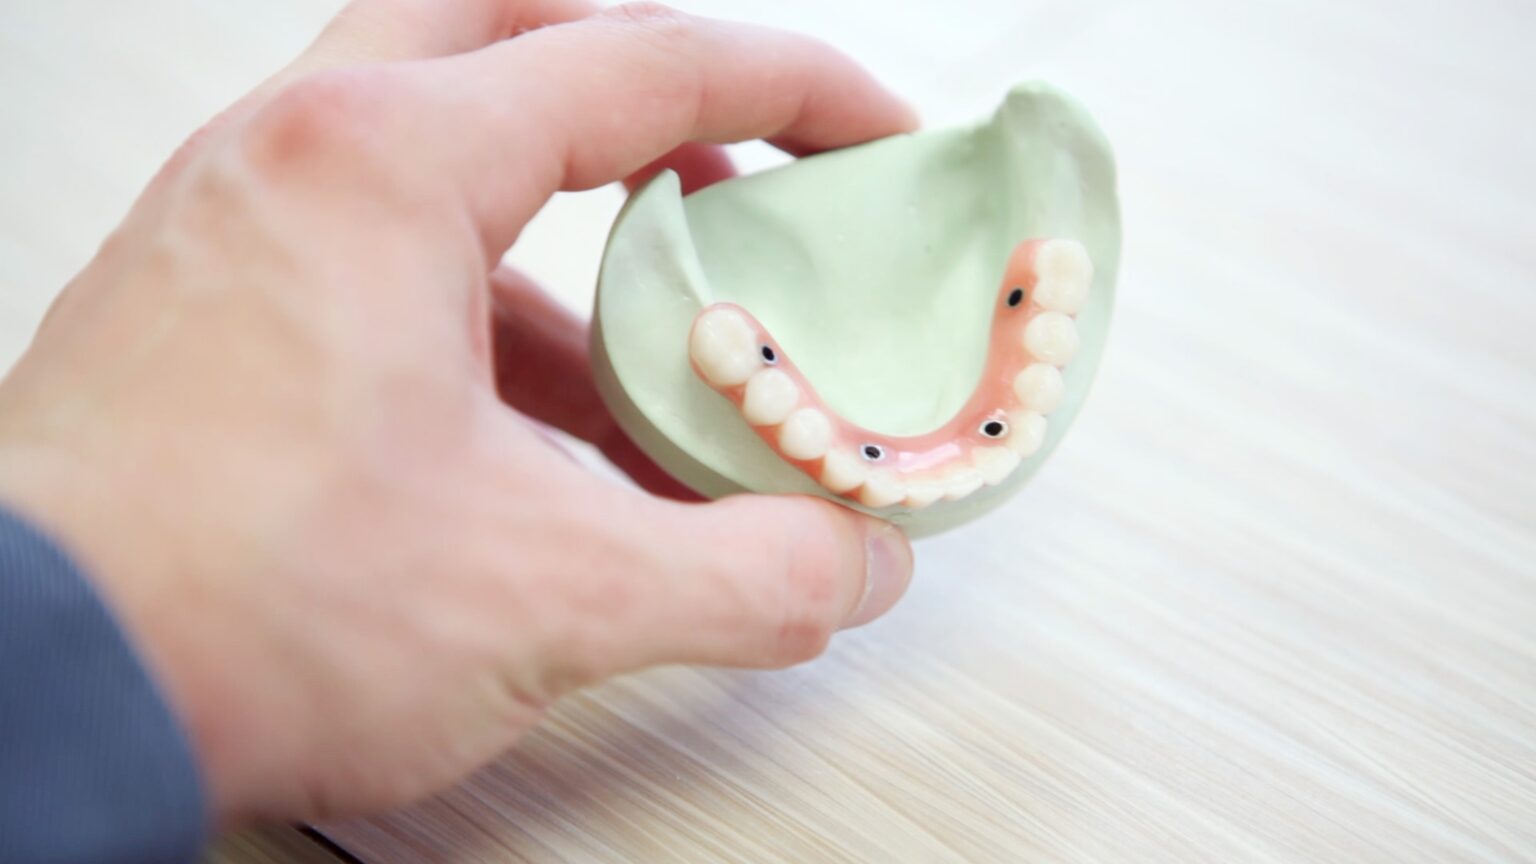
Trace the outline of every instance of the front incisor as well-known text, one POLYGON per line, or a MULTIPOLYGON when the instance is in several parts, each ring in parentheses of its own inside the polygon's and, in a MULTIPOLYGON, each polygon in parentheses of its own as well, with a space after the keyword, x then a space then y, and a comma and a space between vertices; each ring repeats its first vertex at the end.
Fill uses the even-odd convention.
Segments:
POLYGON ((873 508, 885 507, 901 502, 906 496, 905 481, 892 469, 879 469, 870 473, 861 491, 859 499, 864 505, 873 508))
POLYGON ((985 485, 998 485, 1020 464, 1020 456, 1009 448, 1000 446, 978 447, 972 454, 973 461, 985 485))

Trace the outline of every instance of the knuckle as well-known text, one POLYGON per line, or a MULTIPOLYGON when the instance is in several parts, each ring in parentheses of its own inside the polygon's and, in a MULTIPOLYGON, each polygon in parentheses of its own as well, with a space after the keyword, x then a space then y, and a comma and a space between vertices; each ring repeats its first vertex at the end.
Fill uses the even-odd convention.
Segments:
POLYGON ((386 110, 392 100, 383 76, 369 69, 344 69, 324 72, 303 79, 278 92, 254 117, 247 133, 260 163, 271 165, 286 165, 319 157, 377 155, 380 151, 377 132, 387 117, 386 110))
POLYGON ((777 656, 784 663, 795 663, 813 659, 824 652, 841 622, 843 607, 841 575, 835 565, 838 559, 836 540, 823 527, 808 526, 798 535, 805 540, 786 550, 784 613, 777 632, 777 656))
POLYGON ((812 618, 801 616, 786 620, 780 629, 777 639, 777 649, 774 655, 778 665, 792 665, 809 661, 819 657, 829 645, 833 632, 831 628, 812 618))
POLYGON ((622 667, 631 651, 626 644, 638 633, 645 633, 655 599, 621 562, 635 563, 634 552, 619 538, 584 519, 558 519, 544 527, 545 535, 561 550, 567 575, 551 582, 541 626, 546 628, 551 657, 557 658, 553 693, 564 692, 599 681, 622 667))

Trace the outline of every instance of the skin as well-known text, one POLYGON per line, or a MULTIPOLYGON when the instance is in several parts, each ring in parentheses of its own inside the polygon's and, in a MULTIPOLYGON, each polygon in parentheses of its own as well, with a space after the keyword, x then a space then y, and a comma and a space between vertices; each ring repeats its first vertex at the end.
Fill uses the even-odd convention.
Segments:
POLYGON ((817 499, 746 496, 692 503, 624 438, 598 401, 587 366, 585 326, 498 260, 549 196, 676 167, 694 189, 731 173, 717 143, 764 137, 795 154, 837 147, 914 128, 913 112, 836 51, 803 37, 639 6, 602 11, 554 0, 356 0, 299 59, 194 136, 165 166, 92 261, 63 291, 24 357, 0 386, 0 498, 55 535, 88 570, 188 729, 219 824, 334 817, 403 804, 460 778, 512 744, 565 692, 623 672, 666 662, 774 668, 817 656, 837 629, 869 622, 896 602, 911 575, 911 548, 894 528, 817 499), (593 443, 649 492, 595 477, 560 452, 535 419, 593 443))

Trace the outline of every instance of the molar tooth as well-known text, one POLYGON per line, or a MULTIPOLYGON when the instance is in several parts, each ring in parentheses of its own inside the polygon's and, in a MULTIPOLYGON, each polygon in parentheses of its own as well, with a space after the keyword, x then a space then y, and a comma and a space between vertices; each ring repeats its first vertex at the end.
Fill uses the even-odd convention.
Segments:
POLYGON ((832 492, 840 494, 854 490, 864 483, 868 474, 868 469, 860 458, 840 450, 831 450, 825 455, 820 480, 821 484, 832 492))
POLYGON ((760 366, 756 345, 756 333, 743 315, 729 308, 706 310, 695 322, 690 334, 689 347, 690 354, 699 370, 710 383, 717 387, 731 387, 744 383, 760 366))
POLYGON ((879 469, 869 474, 860 492, 859 499, 864 505, 873 508, 886 507, 900 502, 905 498, 906 492, 905 485, 900 477, 891 469, 879 469))
POLYGON ((945 488, 943 484, 935 480, 915 479, 908 482, 905 498, 903 502, 905 506, 915 509, 923 508, 939 500, 945 494, 945 488))
POLYGON ((1046 309, 1069 314, 1077 314, 1089 292, 1093 276, 1093 266, 1087 251, 1080 242, 1067 239, 1053 239, 1042 244, 1037 251, 1034 262, 1038 278, 1033 300, 1046 309))
POLYGON ((984 480, 980 472, 975 467, 965 466, 954 469, 945 476, 942 482, 945 488, 944 500, 954 501, 964 497, 974 492, 984 484, 984 480))
POLYGON ((974 463, 986 485, 998 485, 1020 464, 1019 454, 1006 447, 989 446, 977 448, 972 455, 974 463))
POLYGON ((1042 447, 1048 426, 1046 418, 1039 413, 1032 411, 1019 411, 1008 414, 1010 433, 1004 444, 1022 459, 1033 455, 1042 447))
POLYGON ((778 440, 781 451, 788 457, 798 460, 809 460, 819 458, 827 452, 831 439, 831 423, 825 414, 815 408, 801 408, 790 415, 779 429, 778 440))
POLYGON ((1013 391, 1028 409, 1044 414, 1049 414, 1059 406, 1064 395, 1064 384, 1061 373, 1057 368, 1046 363, 1032 363, 1019 372, 1013 380, 1013 391))
POLYGON ((1074 323, 1071 318, 1061 312, 1047 311, 1035 315, 1025 327, 1023 336, 1024 346, 1030 353, 1040 360, 1055 366, 1065 366, 1074 356, 1079 346, 1079 337, 1074 323))
POLYGON ((794 410, 799 400, 799 391, 792 378, 780 369, 765 367, 752 374, 746 385, 741 411, 748 423, 755 426, 771 426, 784 422, 794 410))

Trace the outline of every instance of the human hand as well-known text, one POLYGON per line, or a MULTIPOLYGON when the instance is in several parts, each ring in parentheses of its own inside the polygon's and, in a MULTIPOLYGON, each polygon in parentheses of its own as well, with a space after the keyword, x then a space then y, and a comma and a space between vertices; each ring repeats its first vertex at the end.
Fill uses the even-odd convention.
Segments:
POLYGON ((96 580, 189 730, 220 823, 326 817, 398 805, 451 782, 507 747, 564 692, 630 669, 677 662, 772 668, 816 656, 836 629, 869 621, 895 603, 911 574, 911 549, 895 528, 818 499, 750 496, 687 504, 600 479, 563 456, 527 417, 541 418, 593 443, 654 492, 679 492, 618 431, 598 401, 586 367, 584 327, 498 261, 526 222, 557 189, 586 189, 672 163, 696 186, 729 170, 718 151, 692 143, 766 138, 794 153, 840 146, 912 128, 912 113, 838 53, 806 38, 640 6, 599 13, 567 0, 356 0, 294 64, 207 126, 171 159, 90 264, 62 293, 27 353, 0 387, 0 497, 52 531, 96 580))

